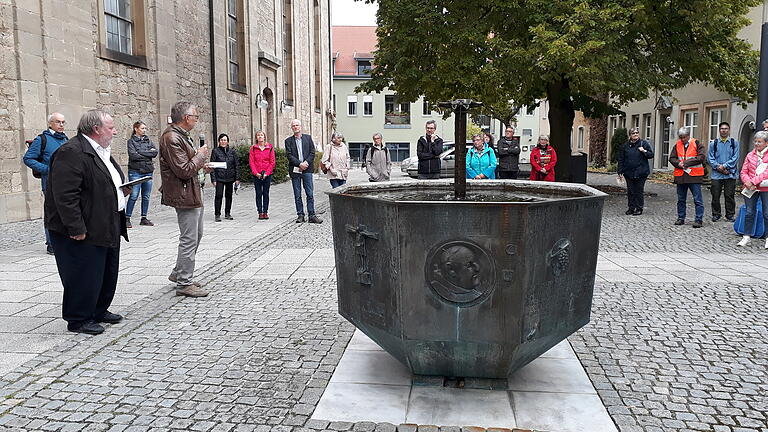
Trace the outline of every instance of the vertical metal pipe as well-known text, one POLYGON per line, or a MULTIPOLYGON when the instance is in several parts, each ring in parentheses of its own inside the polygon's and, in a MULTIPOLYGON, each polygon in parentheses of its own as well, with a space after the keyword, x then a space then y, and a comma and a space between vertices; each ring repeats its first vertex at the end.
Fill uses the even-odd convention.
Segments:
POLYGON ((454 151, 454 158, 455 162, 454 171, 454 191, 456 199, 464 199, 466 196, 466 144, 467 108, 459 104, 454 113, 455 118, 454 151))
POLYGON ((210 75, 211 79, 210 83, 211 87, 211 104, 212 132, 211 141, 215 147, 216 143, 217 131, 217 102, 216 79, 215 67, 216 65, 215 57, 214 24, 214 0, 208 0, 209 12, 209 40, 210 62, 210 75))

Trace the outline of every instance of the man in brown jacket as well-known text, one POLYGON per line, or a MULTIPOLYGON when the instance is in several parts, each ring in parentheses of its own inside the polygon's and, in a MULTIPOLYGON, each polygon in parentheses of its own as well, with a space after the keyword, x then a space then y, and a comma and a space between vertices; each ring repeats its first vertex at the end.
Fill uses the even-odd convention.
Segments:
POLYGON ((189 133, 195 126, 199 118, 196 107, 192 103, 183 101, 175 103, 171 111, 172 124, 163 132, 159 144, 159 163, 162 181, 161 191, 162 199, 161 203, 175 208, 180 231, 178 251, 176 264, 169 276, 169 280, 177 283, 176 294, 181 296, 196 297, 208 296, 208 292, 202 289, 200 284, 192 280, 195 267, 195 256, 203 234, 203 204, 198 175, 200 168, 210 172, 207 164, 209 149, 204 145, 195 150, 193 141, 189 133))

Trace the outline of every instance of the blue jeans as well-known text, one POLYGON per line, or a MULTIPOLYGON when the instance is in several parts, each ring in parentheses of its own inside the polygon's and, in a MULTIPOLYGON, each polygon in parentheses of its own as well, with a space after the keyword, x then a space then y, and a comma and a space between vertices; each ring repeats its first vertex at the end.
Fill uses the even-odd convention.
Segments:
POLYGON ((762 214, 764 225, 764 227, 768 228, 768 192, 757 192, 750 198, 744 197, 746 207, 745 222, 744 226, 746 231, 745 234, 751 233, 755 223, 755 218, 757 210, 757 202, 759 197, 762 204, 762 214))
POLYGON ((704 207, 700 183, 690 183, 688 184, 677 184, 677 207, 678 219, 685 220, 686 214, 686 202, 688 189, 690 189, 695 205, 695 221, 702 221, 704 214, 704 207))
POLYGON ((332 187, 332 188, 336 188, 345 184, 346 182, 346 180, 340 179, 330 179, 330 183, 332 187))
POLYGON ((304 211, 302 198, 301 194, 302 184, 306 195, 307 209, 309 216, 315 215, 313 191, 313 180, 312 173, 301 173, 296 176, 291 178, 295 202, 296 210, 298 216, 304 216, 304 211))
MULTIPOLYGON (((133 186, 130 196, 126 205, 126 216, 131 218, 133 209, 140 193, 141 193, 141 216, 146 217, 148 213, 152 188, 152 180, 151 180, 141 184, 133 186)), ((128 180, 132 181, 145 176, 152 176, 152 173, 144 174, 129 170, 128 173, 128 180)))
POLYGON ((254 176, 255 195, 256 199, 256 205, 258 213, 268 213, 269 203, 269 191, 271 183, 272 175, 269 175, 263 179, 259 179, 254 176))

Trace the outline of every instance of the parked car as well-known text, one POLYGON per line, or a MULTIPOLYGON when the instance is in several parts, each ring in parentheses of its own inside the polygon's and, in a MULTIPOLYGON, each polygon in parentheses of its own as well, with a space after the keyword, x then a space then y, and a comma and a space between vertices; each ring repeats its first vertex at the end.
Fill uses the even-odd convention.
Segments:
MULTIPOLYGON (((444 143, 444 151, 440 154, 439 158, 441 161, 441 167, 440 178, 450 178, 454 177, 455 165, 455 158, 454 153, 455 147, 453 142, 444 143)), ((414 158, 416 160, 406 168, 407 174, 412 178, 418 178, 418 159, 414 158)), ((466 147, 468 151, 471 146, 471 142, 468 142, 466 147)))
MULTIPOLYGON (((400 168, 402 173, 408 174, 409 169, 412 168, 417 169, 418 163, 418 156, 412 156, 405 159, 401 162, 400 168)), ((444 142, 443 147, 443 152, 454 147, 454 142, 450 141, 451 142, 444 142)), ((469 145, 472 143, 468 141, 469 145)))

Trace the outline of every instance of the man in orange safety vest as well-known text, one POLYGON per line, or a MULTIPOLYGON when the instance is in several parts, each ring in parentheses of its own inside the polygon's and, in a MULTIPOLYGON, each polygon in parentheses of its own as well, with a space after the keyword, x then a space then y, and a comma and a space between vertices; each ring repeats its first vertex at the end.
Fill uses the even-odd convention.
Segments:
POLYGON ((688 189, 690 190, 695 204, 695 218, 692 227, 700 229, 703 225, 704 207, 701 188, 705 174, 704 165, 706 158, 706 152, 703 146, 698 140, 691 138, 687 127, 679 129, 678 134, 679 139, 671 150, 669 156, 669 162, 674 168, 674 182, 677 187, 677 210, 678 216, 675 225, 684 225, 686 214, 686 201, 688 189))

